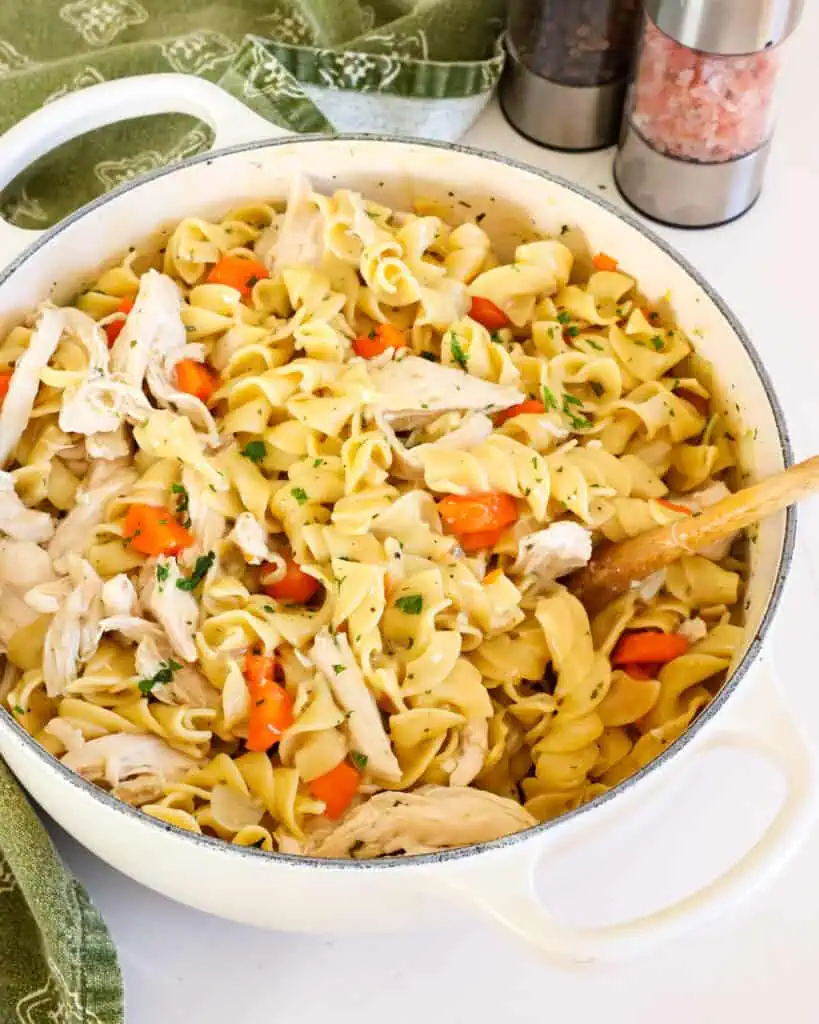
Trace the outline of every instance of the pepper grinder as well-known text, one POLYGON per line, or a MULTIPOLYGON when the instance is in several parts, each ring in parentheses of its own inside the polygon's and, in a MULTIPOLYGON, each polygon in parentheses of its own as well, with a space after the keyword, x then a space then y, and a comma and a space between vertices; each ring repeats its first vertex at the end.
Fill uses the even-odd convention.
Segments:
POLYGON ((738 218, 752 206, 760 194, 774 126, 776 92, 780 83, 786 42, 799 22, 804 0, 645 0, 645 14, 615 162, 615 181, 626 200, 648 217, 673 226, 696 228, 715 226, 738 218))
POLYGON ((507 59, 499 90, 501 106, 514 128, 537 143, 563 150, 591 150, 611 145, 616 141, 639 22, 641 0, 510 0, 506 41, 507 59))

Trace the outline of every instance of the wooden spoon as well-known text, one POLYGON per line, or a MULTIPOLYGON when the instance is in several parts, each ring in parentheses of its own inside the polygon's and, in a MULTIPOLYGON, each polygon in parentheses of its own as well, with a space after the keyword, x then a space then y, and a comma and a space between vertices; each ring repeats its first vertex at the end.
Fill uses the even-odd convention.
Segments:
POLYGON ((819 456, 814 456, 768 479, 729 495, 699 513, 656 528, 624 541, 603 546, 595 552, 588 565, 573 574, 567 581, 570 588, 592 614, 629 589, 631 585, 668 566, 685 554, 693 554, 819 490, 819 456))

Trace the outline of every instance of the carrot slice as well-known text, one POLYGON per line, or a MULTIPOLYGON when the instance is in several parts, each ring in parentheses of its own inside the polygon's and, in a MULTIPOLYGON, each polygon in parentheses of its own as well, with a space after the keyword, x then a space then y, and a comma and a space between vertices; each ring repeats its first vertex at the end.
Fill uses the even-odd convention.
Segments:
POLYGON ((677 634, 669 634, 653 631, 642 631, 625 634, 618 643, 611 658, 613 665, 652 664, 662 665, 686 653, 690 644, 686 638, 677 634))
POLYGON ((594 256, 592 261, 595 268, 599 271, 605 271, 614 272, 618 270, 618 262, 607 254, 601 252, 594 256))
POLYGON ((4 400, 8 392, 11 381, 13 375, 11 371, 0 373, 0 403, 4 400))
POLYGON ((281 739, 283 732, 293 724, 293 702, 284 687, 274 680, 275 660, 272 656, 249 653, 245 656, 244 671, 251 697, 248 718, 248 734, 246 745, 250 751, 264 752, 281 739))
POLYGON ((258 261, 235 255, 225 255, 212 267, 206 279, 208 283, 219 284, 234 288, 242 294, 243 298, 249 297, 255 284, 260 280, 268 278, 269 273, 265 265, 258 261))
POLYGON ((122 330, 127 316, 133 308, 135 301, 135 297, 131 296, 127 296, 121 300, 114 312, 124 314, 122 318, 105 325, 104 330, 106 334, 109 348, 113 346, 122 330))
POLYGON ((675 392, 677 396, 683 399, 693 406, 700 415, 707 416, 709 412, 710 403, 708 398, 685 389, 681 389, 675 392))
POLYGON ((656 499, 657 503, 673 511, 687 515, 692 515, 691 510, 685 506, 668 500, 663 498, 656 499))
POLYGON ((340 817, 349 805, 358 791, 360 776, 357 770, 347 761, 342 761, 331 771, 310 781, 307 786, 313 796, 325 803, 325 814, 332 819, 340 817))
POLYGON ((353 343, 355 353, 365 359, 371 359, 382 354, 389 348, 401 348, 406 346, 405 334, 401 329, 390 323, 380 324, 367 335, 363 335, 356 338, 353 343))
POLYGON ((193 543, 193 537, 175 518, 167 508, 138 503, 130 505, 126 514, 124 528, 124 541, 131 549, 149 556, 176 554, 193 543))
POLYGON ((479 323, 490 331, 498 330, 509 325, 509 319, 503 310, 490 300, 479 295, 472 298, 469 316, 473 320, 479 323))
MULTIPOLYGON (((263 584, 263 589, 265 593, 277 600, 299 603, 306 603, 317 593, 321 585, 318 580, 303 571, 293 559, 287 557, 285 575, 276 582, 263 584)), ((274 570, 274 566, 266 562, 261 568, 261 577, 263 581, 265 576, 274 570)))
POLYGON ((494 418, 494 422, 495 426, 500 426, 508 420, 522 414, 536 414, 545 412, 545 406, 541 401, 534 399, 530 399, 499 412, 494 418))
POLYGON ((633 679, 643 681, 655 679, 659 668, 658 664, 652 663, 630 663, 622 666, 625 672, 633 679))
POLYGON ((504 532, 505 528, 501 528, 496 530, 478 531, 465 534, 460 537, 460 542, 461 546, 466 553, 472 553, 487 548, 493 547, 497 544, 504 532))
POLYGON ((517 504, 513 497, 502 492, 484 492, 468 495, 448 495, 438 503, 438 512, 451 533, 462 535, 501 530, 518 519, 517 504))
POLYGON ((184 359, 177 363, 175 369, 177 386, 180 391, 190 394, 198 398, 203 402, 207 402, 217 386, 218 380, 206 365, 190 359, 184 359))

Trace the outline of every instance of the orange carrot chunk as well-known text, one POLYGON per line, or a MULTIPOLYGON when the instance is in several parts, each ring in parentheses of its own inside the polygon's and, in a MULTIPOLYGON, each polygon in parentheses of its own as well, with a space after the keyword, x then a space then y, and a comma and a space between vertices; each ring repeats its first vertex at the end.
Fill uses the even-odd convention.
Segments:
POLYGON ((492 548, 497 544, 504 532, 504 528, 494 530, 478 531, 461 535, 459 539, 461 546, 466 553, 471 553, 488 548, 492 548))
POLYGON ((618 262, 614 259, 605 253, 599 253, 594 256, 592 261, 595 268, 599 271, 605 271, 614 272, 618 270, 618 262))
POLYGON ((11 381, 13 375, 11 371, 8 371, 0 373, 0 404, 4 400, 8 392, 11 381))
POLYGON ((478 296, 472 298, 469 317, 491 331, 498 330, 509 325, 509 319, 502 309, 489 299, 478 296))
POLYGON ((494 418, 494 423, 496 427, 501 425, 510 419, 523 414, 538 414, 546 412, 545 407, 541 401, 534 399, 530 399, 499 412, 494 418))
POLYGON ((444 523, 451 533, 462 536, 467 534, 501 530, 518 520, 517 504, 513 496, 500 492, 484 492, 468 495, 448 495, 438 503, 438 510, 444 523))
POLYGON ((207 402, 217 386, 218 380, 206 365, 190 359, 184 359, 177 363, 175 369, 177 386, 180 391, 190 394, 198 398, 203 402, 207 402))
POLYGON ((359 772, 347 761, 342 761, 331 771, 310 781, 307 786, 312 795, 325 803, 325 814, 332 819, 340 817, 349 805, 358 791, 360 780, 359 772))
MULTIPOLYGON (((303 571, 293 559, 287 557, 285 574, 278 582, 263 583, 263 591, 275 600, 299 603, 306 603, 317 593, 321 585, 318 580, 303 571)), ((269 563, 264 563, 261 568, 261 578, 263 582, 267 575, 274 571, 275 567, 269 563)))
POLYGON ((225 255, 212 267, 206 279, 208 283, 219 284, 234 288, 242 294, 243 298, 249 297, 255 284, 260 280, 268 278, 269 273, 265 265, 258 261, 234 255, 225 255))
POLYGON ((129 506, 125 519, 124 530, 124 541, 131 549, 148 556, 173 555, 193 544, 193 537, 174 517, 170 511, 164 507, 136 503, 129 506))
POLYGON ((122 299, 114 312, 124 314, 121 318, 104 326, 104 330, 107 336, 108 346, 110 348, 114 345, 124 325, 127 316, 133 308, 135 301, 135 297, 129 296, 122 299))
POLYGON ((248 734, 246 745, 250 751, 264 752, 281 739, 282 734, 293 722, 293 701, 283 686, 274 680, 275 660, 271 655, 248 653, 245 658, 244 671, 250 695, 250 705, 248 717, 248 734))
POLYGON ((371 359, 382 354, 389 348, 399 349, 406 345, 405 334, 401 329, 390 323, 380 324, 366 335, 358 336, 353 343, 355 353, 365 359, 371 359))
POLYGON ((668 500, 663 498, 659 498, 655 500, 663 506, 673 511, 687 515, 692 515, 691 510, 685 506, 668 500))
POLYGON ((690 644, 686 638, 677 634, 669 634, 653 631, 642 631, 625 634, 619 641, 612 655, 612 665, 652 664, 662 665, 686 653, 690 644))

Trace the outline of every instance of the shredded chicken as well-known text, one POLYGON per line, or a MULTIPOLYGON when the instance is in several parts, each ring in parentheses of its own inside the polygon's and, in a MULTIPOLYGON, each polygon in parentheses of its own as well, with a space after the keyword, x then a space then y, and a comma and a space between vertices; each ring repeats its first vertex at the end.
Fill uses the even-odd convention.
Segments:
POLYGON ((54 525, 49 513, 28 509, 16 493, 12 476, 8 472, 0 471, 0 532, 14 539, 31 541, 39 543, 49 540, 54 532, 54 525))
POLYGON ((138 603, 136 591, 133 584, 127 575, 121 573, 107 580, 102 587, 102 599, 105 616, 130 616, 135 615, 138 603))
POLYGON ((483 790, 459 787, 425 786, 411 792, 382 792, 348 811, 330 832, 317 832, 308 843, 304 853, 321 857, 351 857, 364 858, 398 854, 420 854, 492 840, 537 825, 536 819, 518 803, 483 790))
POLYGON ((184 661, 191 663, 198 659, 194 638, 198 625, 200 612, 198 603, 192 594, 178 587, 177 582, 182 578, 175 558, 163 556, 157 559, 156 568, 164 578, 160 581, 156 571, 151 573, 141 595, 142 602, 163 628, 175 653, 184 661))
POLYGON ((62 763, 92 782, 104 782, 122 799, 129 795, 129 802, 141 804, 159 796, 167 783, 180 780, 196 763, 192 758, 175 750, 159 737, 146 735, 121 733, 98 737, 68 751, 62 758, 62 763), (139 780, 140 786, 125 786, 139 780))
POLYGON ((345 635, 340 633, 333 636, 324 628, 316 636, 311 653, 311 660, 324 675, 338 703, 348 715, 347 725, 354 747, 367 757, 368 770, 375 775, 393 782, 399 781, 402 773, 385 731, 375 699, 368 688, 345 635))
POLYGON ((229 536, 239 549, 246 562, 251 565, 257 565, 270 560, 271 554, 267 545, 267 533, 263 524, 250 512, 243 512, 237 518, 229 536))
POLYGON ((88 458, 95 460, 112 461, 129 458, 131 451, 131 446, 124 424, 120 424, 118 428, 112 431, 88 434, 85 440, 85 448, 88 458))
MULTIPOLYGON (((48 554, 32 541, 19 541, 2 538, 0 542, 0 644, 4 650, 16 631, 31 624, 41 612, 27 600, 32 591, 53 586, 55 576, 48 554)), ((48 607, 56 607, 53 603, 48 607)))
POLYGON ((102 581, 88 562, 72 554, 68 559, 68 573, 73 583, 73 588, 54 616, 46 632, 43 655, 43 672, 48 696, 52 698, 60 696, 70 682, 76 679, 80 664, 91 656, 97 647, 101 633, 102 605, 102 581))
POLYGON ((707 625, 703 619, 699 617, 694 617, 683 622, 677 631, 679 635, 683 636, 691 645, 695 644, 704 639, 708 633, 708 629, 707 625))
POLYGON ((397 430, 408 429, 421 425, 445 411, 470 410, 484 412, 501 410, 522 402, 526 396, 516 388, 493 383, 471 375, 459 369, 440 365, 413 355, 397 359, 369 371, 376 393, 372 404, 397 430))
POLYGON ((207 484, 195 469, 185 465, 182 470, 181 481, 187 495, 188 503, 187 514, 190 521, 189 529, 196 543, 184 554, 190 559, 214 549, 218 541, 225 535, 225 519, 223 515, 212 508, 208 502, 209 489, 207 484))
POLYGON ((309 181, 303 175, 293 175, 285 213, 278 228, 275 244, 266 255, 265 259, 274 276, 278 276, 285 268, 301 268, 314 266, 319 263, 324 251, 324 219, 313 197, 313 191, 309 181))
POLYGON ((78 493, 75 506, 59 524, 48 547, 48 553, 55 565, 59 568, 64 558, 72 552, 82 550, 94 528, 103 521, 106 507, 113 498, 125 492, 139 477, 135 469, 108 462, 103 462, 94 466, 86 483, 78 493))
POLYGON ((488 748, 488 720, 483 717, 474 717, 468 719, 466 724, 461 733, 459 748, 456 755, 456 764, 450 774, 449 781, 450 786, 462 787, 469 786, 483 767, 488 748))
POLYGON ((568 520, 552 524, 544 529, 522 538, 519 544, 517 559, 512 569, 517 573, 535 575, 542 586, 588 564, 592 553, 591 531, 576 523, 568 520))

